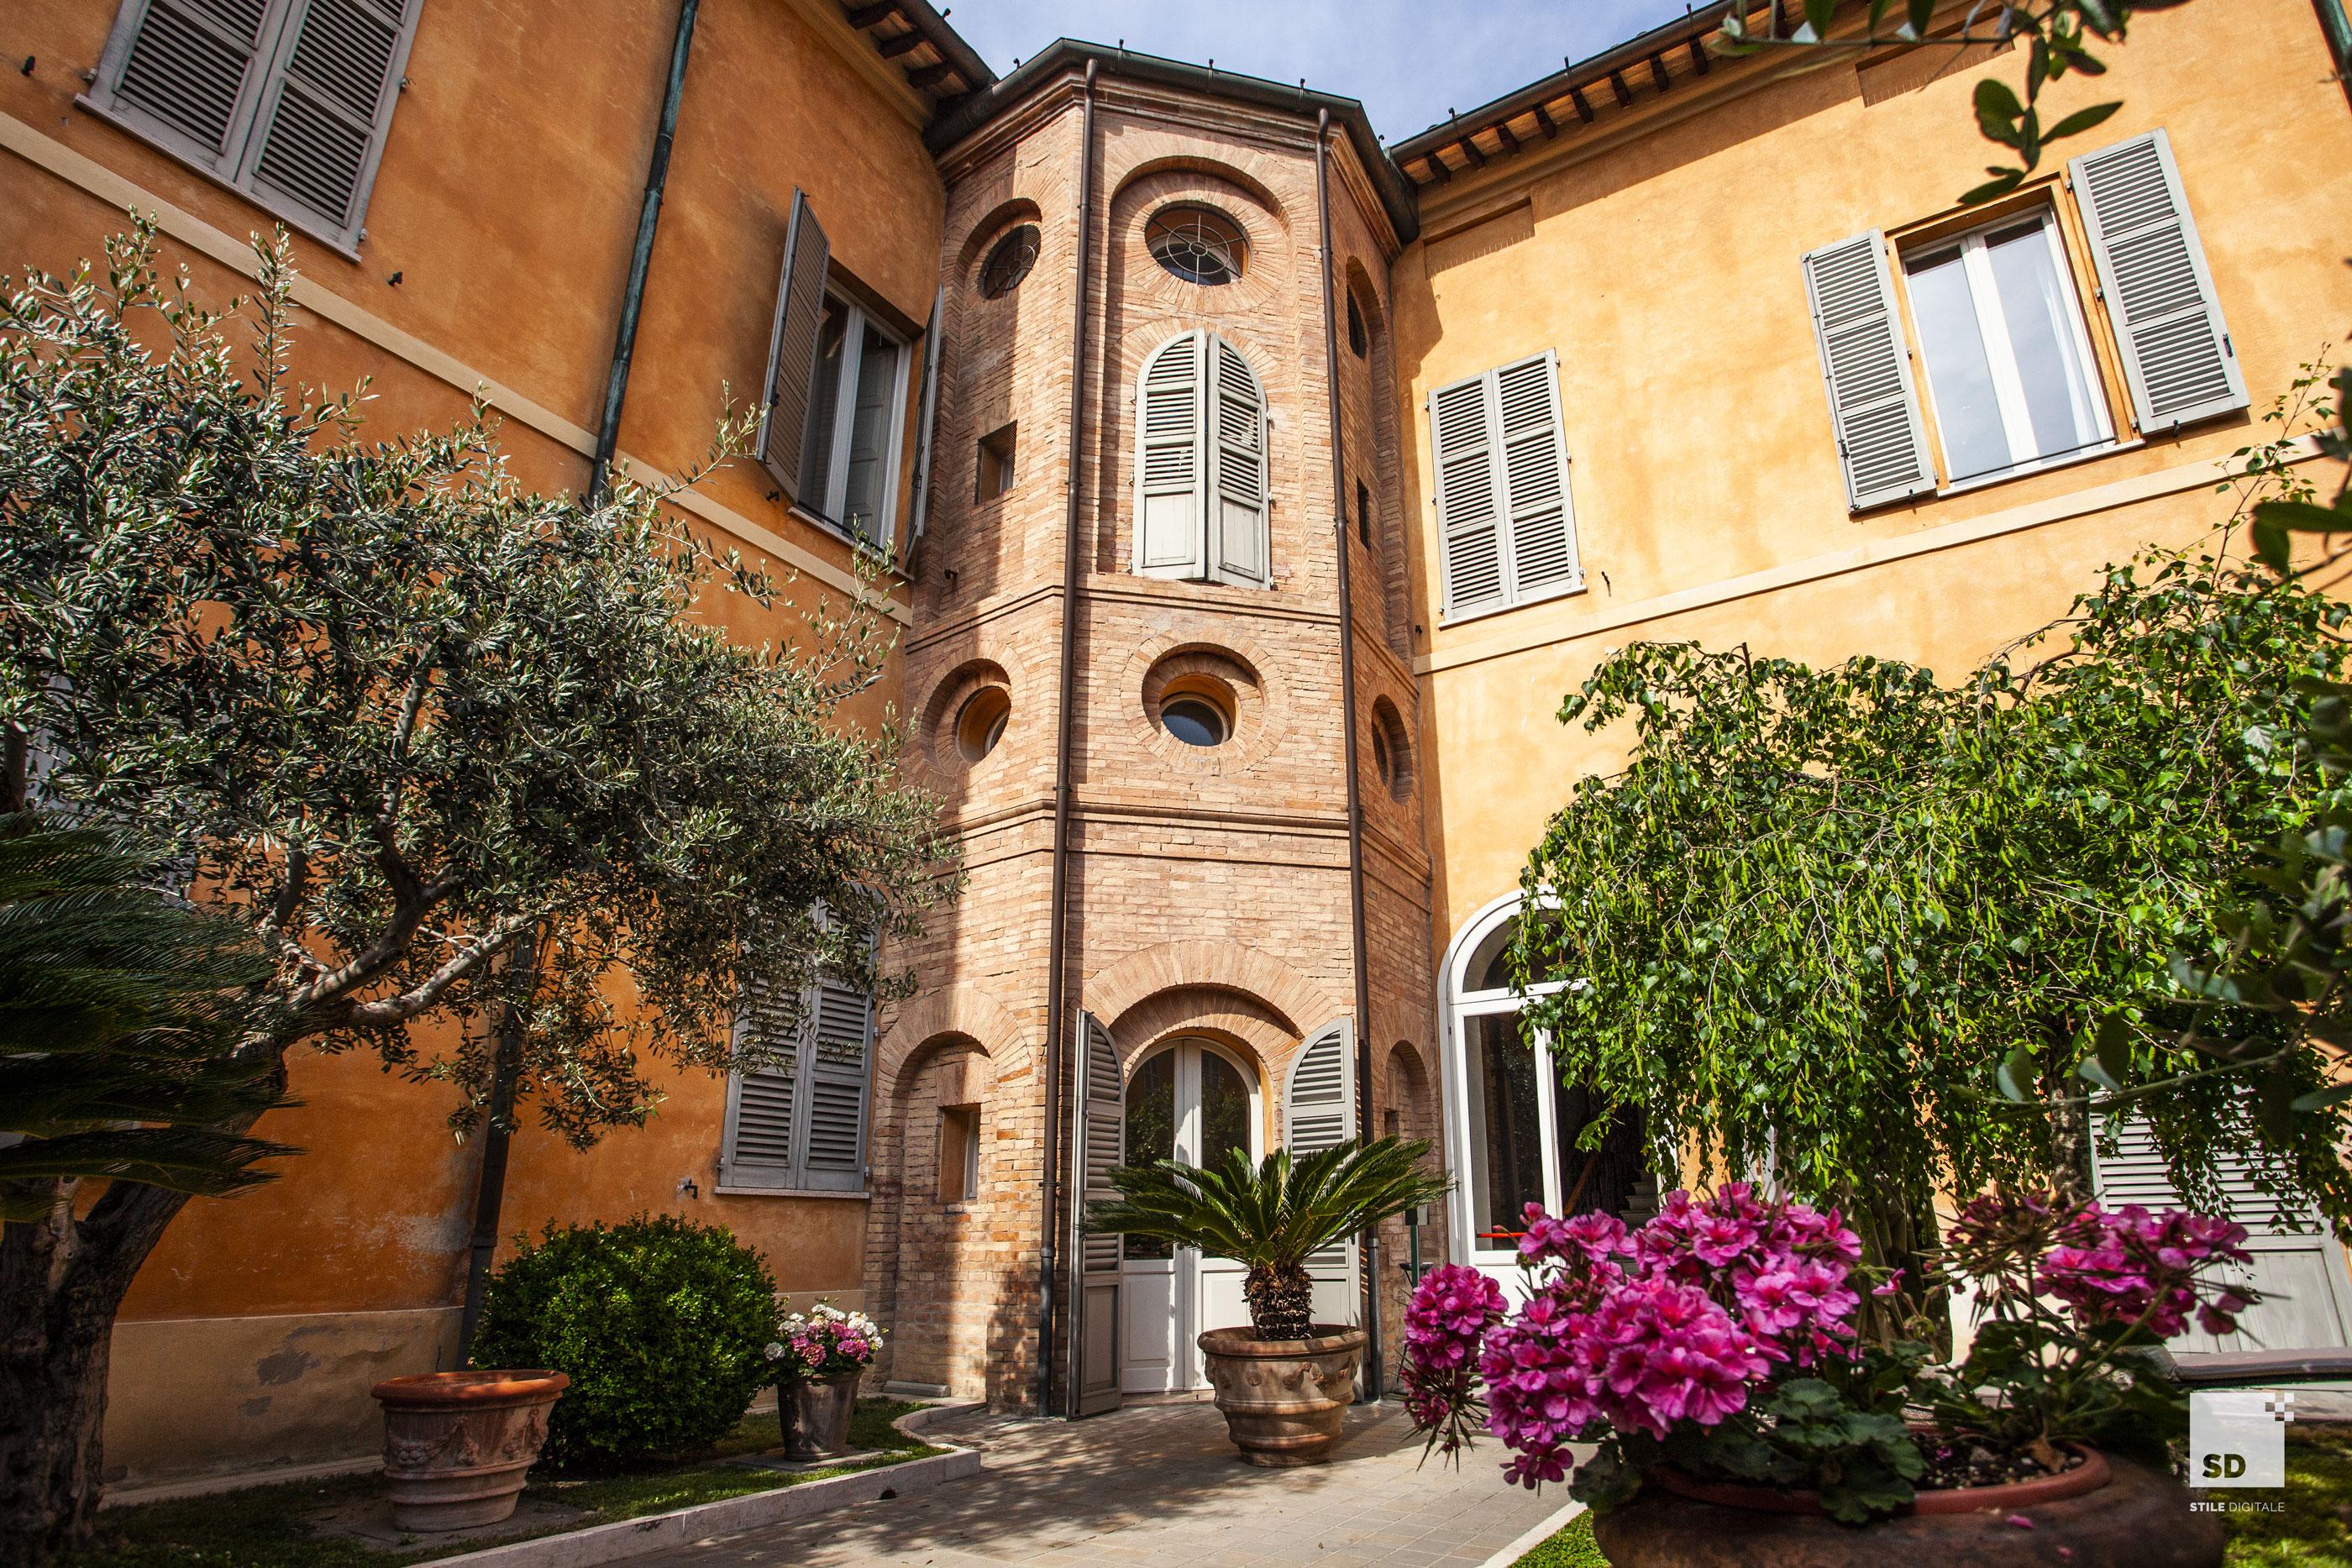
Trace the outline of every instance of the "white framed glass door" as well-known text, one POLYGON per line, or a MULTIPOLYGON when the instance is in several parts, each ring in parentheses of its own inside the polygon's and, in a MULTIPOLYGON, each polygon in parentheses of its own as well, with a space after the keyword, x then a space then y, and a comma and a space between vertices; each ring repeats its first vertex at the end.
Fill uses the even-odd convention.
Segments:
MULTIPOLYGON (((1206 1386, 1194 1341, 1202 1330, 1248 1322, 1240 1264, 1131 1235, 1125 1239, 1121 1270, 1120 1390, 1129 1394, 1180 1392, 1206 1386)), ((1182 1038, 1146 1058, 1128 1079, 1125 1106, 1126 1160, 1132 1166, 1167 1157, 1201 1167, 1220 1162, 1236 1147, 1254 1160, 1262 1156, 1262 1113, 1255 1074, 1213 1041, 1182 1038)))

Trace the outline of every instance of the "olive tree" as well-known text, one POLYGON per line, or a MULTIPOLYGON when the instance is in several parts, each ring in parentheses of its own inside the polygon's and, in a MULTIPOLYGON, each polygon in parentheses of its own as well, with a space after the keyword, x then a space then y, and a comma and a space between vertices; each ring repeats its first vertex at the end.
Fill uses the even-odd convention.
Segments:
MULTIPOLYGON (((454 1090, 460 1132, 483 1116, 502 1077, 549 1127, 580 1144, 652 1113, 651 1059, 718 1071, 749 1061, 764 1042, 734 1043, 730 1024, 743 984, 761 983, 789 1033, 793 999, 818 969, 888 990, 873 957, 877 932, 904 933, 956 880, 934 800, 899 781, 896 722, 861 723, 891 640, 867 593, 845 607, 803 606, 786 646, 746 646, 697 618, 716 595, 782 610, 782 587, 688 532, 659 492, 623 483, 602 503, 530 492, 510 473, 482 410, 453 430, 367 439, 361 394, 317 395, 289 375, 292 276, 285 240, 260 245, 257 293, 223 314, 158 274, 150 230, 111 241, 104 267, 23 279, 0 308, 0 693, 17 786, 56 813, 142 835, 171 860, 188 895, 247 923, 269 961, 237 1058, 282 1078, 292 1048, 375 1051, 392 1070, 454 1090)), ((187 1196, 128 1181, 91 1197, 60 1180, 42 1218, 6 1225, 0 1266, 0 1540, 16 1559, 49 1554, 88 1536, 95 1506, 109 1327, 125 1290, 187 1196)), ((740 420, 722 427, 713 462, 740 446, 740 420)))

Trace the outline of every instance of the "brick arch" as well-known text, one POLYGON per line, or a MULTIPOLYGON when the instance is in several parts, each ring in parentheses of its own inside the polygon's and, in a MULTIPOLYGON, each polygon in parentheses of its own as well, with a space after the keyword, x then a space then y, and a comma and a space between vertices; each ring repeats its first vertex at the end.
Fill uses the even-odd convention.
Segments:
POLYGON ((1174 172, 1227 183, 1258 205, 1287 233, 1291 225, 1288 205, 1262 174, 1194 148, 1148 155, 1117 172, 1109 184, 1113 206, 1135 185, 1158 174, 1174 172))
POLYGON ((1319 983, 1272 955, 1237 944, 1206 939, 1176 939, 1135 952, 1090 977, 1082 988, 1087 1009, 1117 1033, 1118 1019, 1140 1002, 1160 993, 1182 988, 1206 988, 1238 992, 1255 998, 1274 1012, 1293 1036, 1302 1037, 1340 1015, 1345 1010, 1319 983))
POLYGON ((893 1100, 902 1092, 909 1069, 927 1047, 946 1036, 970 1040, 990 1058, 997 1083, 1020 1077, 1033 1069, 1034 1050, 1009 1009, 969 983, 936 990, 903 1006, 877 1045, 876 1081, 893 1100))

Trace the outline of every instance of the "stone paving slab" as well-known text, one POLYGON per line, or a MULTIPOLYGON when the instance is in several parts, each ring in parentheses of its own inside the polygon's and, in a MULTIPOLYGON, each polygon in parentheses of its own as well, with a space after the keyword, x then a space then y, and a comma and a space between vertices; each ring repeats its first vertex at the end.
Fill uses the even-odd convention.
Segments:
POLYGON ((1547 1488, 1540 1496, 1502 1481, 1499 1448, 1484 1444, 1455 1470, 1433 1457, 1427 1465, 1399 1405, 1351 1410, 1346 1437, 1328 1465, 1286 1470, 1262 1469, 1241 1462, 1213 1406, 1187 1404, 1139 1406, 1074 1424, 978 1416, 935 1427, 940 1439, 982 1449, 982 1473, 909 1498, 885 1500, 632 1559, 648 1568, 747 1568, 772 1564, 811 1568, 1004 1568, 1008 1563, 1119 1568, 1475 1568, 1567 1504, 1565 1488, 1547 1488))

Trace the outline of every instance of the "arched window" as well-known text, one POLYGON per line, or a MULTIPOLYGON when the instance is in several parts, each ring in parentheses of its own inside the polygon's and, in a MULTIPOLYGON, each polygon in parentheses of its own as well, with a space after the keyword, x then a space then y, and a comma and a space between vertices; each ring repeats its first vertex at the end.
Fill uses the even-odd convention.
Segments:
POLYGON ((1137 491, 1135 570, 1142 575, 1262 587, 1269 582, 1267 417, 1265 396, 1241 352, 1213 332, 1195 329, 1165 342, 1146 360, 1137 388, 1137 491))
MULTIPOLYGON (((1465 924, 1448 950, 1444 971, 1445 1156, 1456 1186, 1448 1198, 1451 1260, 1479 1265, 1507 1284, 1518 1278, 1516 1247, 1525 1205, 1536 1201, 1551 1212, 1608 1211, 1636 1224, 1654 1211, 1657 1195, 1638 1113, 1620 1110, 1594 1151, 1578 1146, 1602 1100, 1590 1085, 1563 1084, 1554 1070, 1549 1038, 1521 1030, 1522 998, 1511 989, 1505 956, 1514 936, 1524 897, 1515 892, 1483 907, 1465 924)), ((1532 988, 1537 996, 1562 989, 1563 982, 1532 988)))

